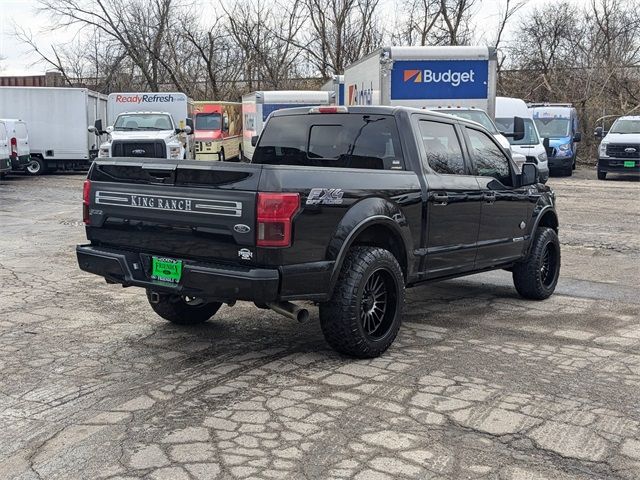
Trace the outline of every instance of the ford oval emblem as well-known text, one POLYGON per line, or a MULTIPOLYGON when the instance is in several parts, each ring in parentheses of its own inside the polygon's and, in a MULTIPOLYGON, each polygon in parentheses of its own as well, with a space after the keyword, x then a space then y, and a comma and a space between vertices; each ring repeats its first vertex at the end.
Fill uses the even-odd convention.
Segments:
POLYGON ((143 149, 134 149, 136 150, 132 150, 132 154, 138 156, 143 155, 147 152, 143 149))
POLYGON ((636 148, 630 147, 624 149, 625 153, 634 153, 636 152, 636 148))
POLYGON ((252 229, 248 226, 244 224, 236 224, 234 227, 234 231, 238 232, 236 233, 244 234, 249 233, 251 230, 252 229))

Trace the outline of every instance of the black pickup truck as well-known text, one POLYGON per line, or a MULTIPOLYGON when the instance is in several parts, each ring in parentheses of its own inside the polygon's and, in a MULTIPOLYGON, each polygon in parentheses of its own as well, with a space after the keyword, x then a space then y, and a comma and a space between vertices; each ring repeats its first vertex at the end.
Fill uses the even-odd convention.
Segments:
POLYGON ((527 299, 545 299, 553 293, 559 277, 560 250, 554 192, 538 182, 537 166, 525 163, 520 174, 509 155, 480 124, 442 114, 402 107, 307 107, 277 111, 271 116, 257 144, 252 163, 124 159, 96 160, 84 185, 84 220, 89 243, 76 247, 80 269, 105 277, 106 282, 145 288, 153 310, 162 317, 177 324, 196 324, 210 319, 222 305, 245 300, 304 322, 310 316, 307 309, 293 301, 311 301, 318 304, 320 321, 327 342, 338 351, 357 357, 375 357, 385 351, 397 335, 405 304, 405 287, 495 269, 511 270, 516 290, 527 299))

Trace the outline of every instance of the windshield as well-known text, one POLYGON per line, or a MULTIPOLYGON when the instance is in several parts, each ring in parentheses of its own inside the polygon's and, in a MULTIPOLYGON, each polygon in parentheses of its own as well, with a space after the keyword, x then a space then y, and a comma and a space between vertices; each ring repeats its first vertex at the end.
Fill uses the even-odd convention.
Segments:
MULTIPOLYGON (((529 118, 523 118, 524 124, 524 137, 520 140, 515 141, 513 137, 507 137, 510 144, 513 145, 537 145, 540 143, 533 120, 529 118)), ((510 133, 514 131, 514 118, 496 118, 496 123, 499 129, 504 132, 510 133)))
POLYGON ((640 119, 619 119, 615 121, 610 130, 609 133, 628 134, 640 134, 640 119))
POLYGON ((570 129, 570 120, 567 118, 553 118, 535 118, 534 120, 541 138, 553 138, 566 137, 570 135, 569 131, 570 129))
POLYGON ((490 133, 494 134, 498 134, 496 127, 487 114, 487 113, 482 110, 461 110, 453 109, 449 110, 443 109, 439 109, 435 111, 444 113, 455 116, 461 118, 473 121, 480 124, 487 129, 490 133))
POLYGON ((221 117, 220 113, 200 113, 196 115, 195 124, 195 130, 221 130, 221 117))
POLYGON ((118 116, 114 125, 114 130, 124 131, 135 130, 172 130, 173 128, 170 116, 165 114, 123 114, 118 116))

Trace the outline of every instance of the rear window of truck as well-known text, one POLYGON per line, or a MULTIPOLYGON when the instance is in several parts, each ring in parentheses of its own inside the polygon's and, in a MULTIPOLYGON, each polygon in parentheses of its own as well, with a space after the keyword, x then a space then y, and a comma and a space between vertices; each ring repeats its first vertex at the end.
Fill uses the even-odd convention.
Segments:
POLYGON ((270 119, 267 124, 254 153, 252 162, 259 164, 308 166, 323 166, 337 168, 355 168, 385 170, 405 170, 395 119, 392 115, 344 114, 323 114, 277 116, 270 119))

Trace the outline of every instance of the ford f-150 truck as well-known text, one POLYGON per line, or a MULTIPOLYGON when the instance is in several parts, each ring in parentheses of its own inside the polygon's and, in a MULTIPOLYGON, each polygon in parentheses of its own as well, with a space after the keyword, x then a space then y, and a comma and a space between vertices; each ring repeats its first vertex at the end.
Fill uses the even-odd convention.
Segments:
POLYGON ((244 300, 302 321, 309 319, 308 309, 293 301, 312 301, 318 304, 320 321, 327 342, 338 351, 357 357, 376 357, 386 350, 396 337, 403 314, 406 287, 493 269, 511 270, 516 290, 527 299, 545 299, 553 293, 559 277, 560 250, 554 192, 538 182, 537 166, 526 163, 519 175, 507 151, 479 124, 451 116, 405 107, 354 107, 328 106, 286 109, 272 113, 257 143, 252 163, 131 159, 100 159, 94 162, 84 186, 84 220, 89 243, 76 247, 80 269, 105 277, 106 282, 145 288, 152 308, 162 317, 177 324, 196 324, 210 319, 222 305, 244 300))

